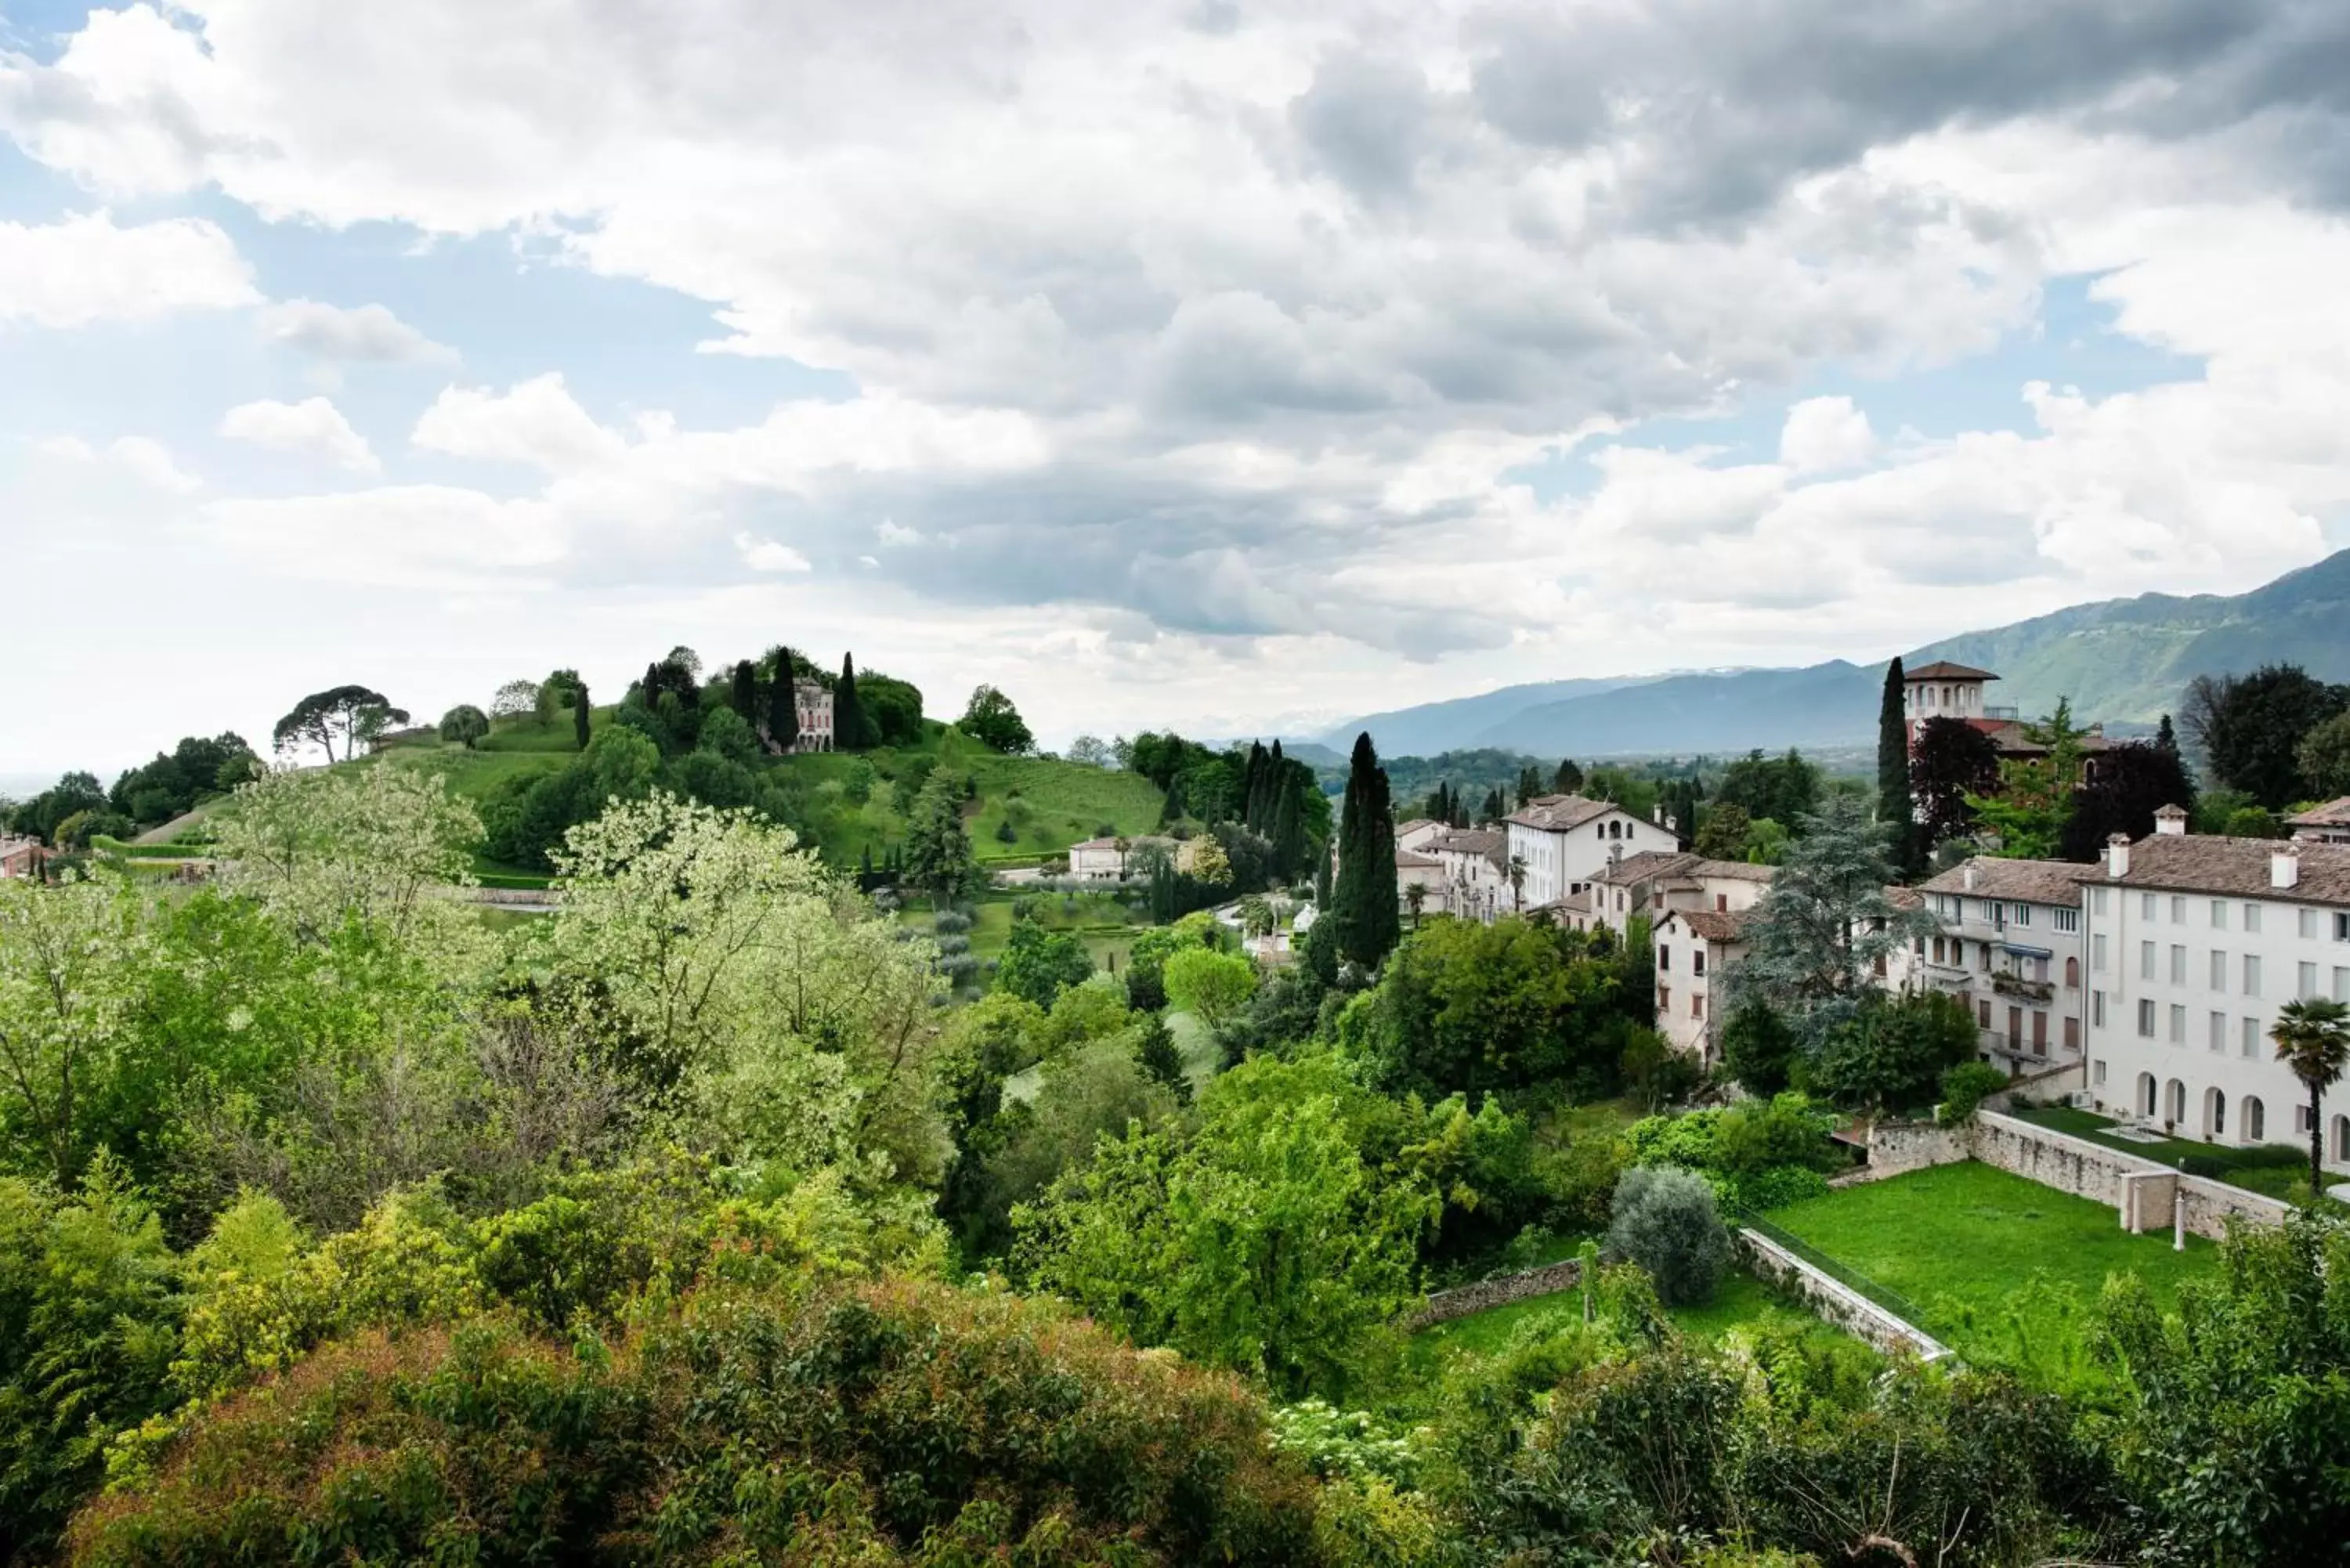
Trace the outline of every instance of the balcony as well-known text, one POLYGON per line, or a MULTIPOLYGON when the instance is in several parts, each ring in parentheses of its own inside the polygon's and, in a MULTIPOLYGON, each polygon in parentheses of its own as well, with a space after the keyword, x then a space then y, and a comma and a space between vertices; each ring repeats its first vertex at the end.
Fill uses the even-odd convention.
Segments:
POLYGON ((2005 972, 1995 972, 1991 978, 1992 990, 1999 994, 2033 1002, 2047 1002, 2054 1001, 2054 986, 2053 981, 2034 980, 2005 972))

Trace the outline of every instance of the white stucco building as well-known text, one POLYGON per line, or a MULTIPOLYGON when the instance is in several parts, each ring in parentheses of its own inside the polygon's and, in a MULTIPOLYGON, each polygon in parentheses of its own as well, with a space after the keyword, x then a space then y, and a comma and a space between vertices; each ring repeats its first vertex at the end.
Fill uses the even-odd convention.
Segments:
POLYGON ((1588 888, 1600 870, 1616 860, 1648 850, 1676 852, 1679 846, 1675 835, 1665 827, 1641 819, 1616 804, 1569 794, 1537 797, 1505 819, 1507 859, 1522 860, 1524 867, 1523 900, 1528 910, 1555 903, 1588 888))
POLYGON ((2093 868, 2071 862, 1976 857, 1939 874, 1918 888, 1941 932, 1913 944, 1914 971, 1922 984, 1959 998, 1975 1017, 1983 1057, 2013 1073, 2027 1074, 2082 1062, 2086 1019, 2080 882, 2093 868))
POLYGON ((1772 881, 1773 867, 1743 862, 1713 860, 1690 852, 1645 850, 1613 862, 1594 874, 1590 886, 1593 919, 1624 937, 1634 917, 1646 917, 1655 928, 1671 909, 1705 909, 1720 912, 1743 911, 1758 903, 1772 881))
POLYGON ((1438 833, 1419 846, 1419 852, 1437 859, 1441 869, 1443 912, 1489 924, 1500 915, 1512 911, 1512 893, 1507 877, 1507 835, 1500 830, 1451 829, 1438 833))
POLYGON ((2350 795, 2334 799, 2286 819, 2286 825, 2296 837, 2314 842, 2334 844, 2350 843, 2350 795))
MULTIPOLYGON (((2111 845, 2104 866, 2084 868, 2083 936, 2086 952, 2088 1092, 2100 1110, 2190 1137, 2226 1143, 2306 1142, 2307 1096, 2298 1079, 2277 1060, 2269 1033, 2283 1002, 2297 997, 2325 996, 2350 1002, 2350 845, 2186 836, 2174 817, 2156 836, 2111 845)), ((2350 1098, 2338 1088, 2325 1109, 2324 1152, 2328 1168, 2350 1172, 2350 1098)))
POLYGON ((1669 908, 1659 918, 1652 933, 1656 967, 1656 1027, 1676 1049, 1694 1054, 1709 1066, 1719 1059, 1718 989, 1726 971, 1745 954, 1744 929, 1752 912, 1752 904, 1731 910, 1706 907, 1669 908))

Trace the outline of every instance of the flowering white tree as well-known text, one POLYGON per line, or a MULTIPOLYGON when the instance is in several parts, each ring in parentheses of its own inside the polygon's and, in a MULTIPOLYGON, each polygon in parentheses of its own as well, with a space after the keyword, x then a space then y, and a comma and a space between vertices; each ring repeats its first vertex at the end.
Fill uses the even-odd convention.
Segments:
POLYGON ((275 771, 242 787, 218 818, 217 850, 224 887, 250 896, 289 922, 305 941, 322 941, 346 922, 355 921, 369 933, 405 942, 431 927, 433 940, 479 950, 480 925, 464 911, 429 897, 436 888, 472 884, 471 853, 482 837, 482 823, 469 804, 450 794, 441 776, 379 763, 353 770, 275 771))

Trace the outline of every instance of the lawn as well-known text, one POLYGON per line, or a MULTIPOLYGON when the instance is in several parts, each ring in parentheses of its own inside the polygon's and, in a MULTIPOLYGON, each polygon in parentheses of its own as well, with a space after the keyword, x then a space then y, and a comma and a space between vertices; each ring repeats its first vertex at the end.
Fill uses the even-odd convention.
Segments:
POLYGON ((2015 1109, 2006 1113, 2034 1124, 2161 1164, 2178 1167, 2186 1160, 2189 1172, 2302 1206, 2311 1203, 2306 1147, 2279 1143, 2252 1146, 2232 1146, 2175 1138, 2147 1142, 2115 1137, 2112 1130, 2118 1125, 2111 1118, 2067 1106, 2038 1106, 2015 1109))
POLYGON ((2213 1244, 2190 1236, 2184 1252, 2173 1251, 2169 1234, 2134 1236, 2120 1230, 2116 1210, 1971 1160, 1846 1188, 1773 1211, 1768 1220, 1854 1273, 1908 1299, 1927 1330, 1973 1361, 2060 1369, 2079 1366, 2085 1314, 2112 1272, 2136 1272, 2165 1307, 2175 1302, 2178 1283, 2211 1267, 2218 1254, 2213 1244))

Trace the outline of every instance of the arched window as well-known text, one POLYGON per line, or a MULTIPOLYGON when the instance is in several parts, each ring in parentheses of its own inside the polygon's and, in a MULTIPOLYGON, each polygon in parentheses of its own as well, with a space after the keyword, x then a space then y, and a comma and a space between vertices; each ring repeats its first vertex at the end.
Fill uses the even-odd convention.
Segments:
POLYGON ((2204 1098, 2204 1137, 2214 1139, 2226 1136, 2226 1098, 2223 1092, 2216 1087, 2207 1088, 2204 1098))
POLYGON ((2067 990, 2079 989, 2079 961, 2077 957, 2067 957, 2064 963, 2064 984, 2067 990))
POLYGON ((2173 1125, 2186 1122, 2187 1095, 2183 1082, 2173 1078, 2166 1085, 2167 1120, 2173 1125))
POLYGON ((2242 1105, 2241 1129, 2244 1141, 2257 1143, 2264 1141, 2264 1105, 2258 1096, 2248 1096, 2242 1105))
POLYGON ((2333 1119, 2333 1159, 2337 1163, 2350 1163, 2350 1116, 2336 1115, 2333 1119))
POLYGON ((2157 1082, 2150 1073, 2141 1073, 2137 1079, 2137 1110, 2139 1115, 2151 1118, 2155 1115, 2157 1107, 2157 1082))

